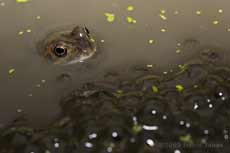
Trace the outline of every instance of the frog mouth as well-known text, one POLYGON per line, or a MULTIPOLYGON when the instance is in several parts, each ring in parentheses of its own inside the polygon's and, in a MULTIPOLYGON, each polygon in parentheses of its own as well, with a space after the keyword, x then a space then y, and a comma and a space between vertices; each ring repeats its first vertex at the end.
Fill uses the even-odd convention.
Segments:
POLYGON ((76 57, 71 61, 63 65, 69 65, 74 64, 80 62, 81 63, 90 58, 95 54, 96 50, 95 48, 93 51, 94 52, 87 52, 87 54, 83 54, 79 56, 81 57, 76 57))

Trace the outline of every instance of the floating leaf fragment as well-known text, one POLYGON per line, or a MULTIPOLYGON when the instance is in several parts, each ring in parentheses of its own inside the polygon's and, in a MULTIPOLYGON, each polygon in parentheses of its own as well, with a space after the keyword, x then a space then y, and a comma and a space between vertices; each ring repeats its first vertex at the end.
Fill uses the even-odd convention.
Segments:
POLYGON ((114 22, 115 18, 115 15, 111 13, 107 13, 103 14, 107 17, 107 21, 110 22, 114 22))
POLYGON ((227 28, 227 32, 230 32, 230 28, 227 28))
POLYGON ((134 6, 131 5, 127 7, 127 11, 133 11, 134 10, 134 6))
POLYGON ((129 16, 127 17, 126 18, 126 19, 128 23, 136 23, 136 20, 133 18, 129 16))
POLYGON ((182 92, 184 89, 185 88, 181 85, 176 85, 176 88, 178 92, 182 92))
POLYGON ((16 0, 17 3, 26 3, 30 1, 31 0, 16 0))

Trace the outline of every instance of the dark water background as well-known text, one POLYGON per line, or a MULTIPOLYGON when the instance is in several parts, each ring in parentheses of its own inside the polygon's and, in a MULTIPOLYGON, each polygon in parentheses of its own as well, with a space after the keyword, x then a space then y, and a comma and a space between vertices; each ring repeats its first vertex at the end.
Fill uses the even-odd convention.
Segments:
POLYGON ((198 54, 197 49, 182 50, 181 54, 176 54, 177 43, 190 38, 197 39, 202 46, 210 45, 219 48, 224 51, 224 56, 227 62, 228 56, 230 32, 226 31, 230 26, 230 19, 229 1, 225 0, 211 0, 207 1, 197 0, 173 0, 169 1, 163 0, 144 1, 134 0, 125 1, 119 0, 70 0, 66 1, 60 0, 36 0, 23 4, 19 4, 12 0, 1 0, 0 13, 1 24, 0 33, 1 48, 0 53, 0 124, 4 124, 8 122, 18 114, 17 111, 22 110, 28 114, 31 125, 36 126, 43 126, 50 122, 58 113, 60 109, 58 104, 59 98, 85 82, 103 79, 103 75, 108 71, 115 69, 120 71, 125 72, 133 65, 144 64, 152 64, 164 71, 183 63, 190 58, 198 54), (95 36, 98 41, 99 53, 97 57, 88 62, 90 66, 85 66, 81 64, 77 64, 69 66, 56 66, 46 63, 42 58, 38 56, 36 46, 38 41, 42 39, 51 31, 65 27, 72 27, 79 24, 87 26, 95 36), (57 82, 56 79, 61 73, 68 73, 72 79, 62 82, 57 82), (108 23, 104 14, 107 12, 116 14, 116 20, 112 23, 108 23), (166 10, 167 21, 163 21, 159 16, 161 8, 166 10), (127 23, 126 16, 131 16, 138 20, 136 24, 127 23), (130 4, 136 8, 132 12, 128 12, 126 9, 130 4), (17 71, 11 76, 8 74, 8 70, 13 68, 17 71), (157 44, 148 44, 149 39, 155 39, 157 44), (213 25, 213 20, 219 20, 219 25, 213 25), (203 11, 200 16, 196 15, 197 10, 203 11), (167 31, 163 33, 159 30, 164 27, 167 31), (18 35, 19 31, 24 31, 23 35, 18 35), (218 13, 219 8, 223 10, 223 13, 218 13), (174 11, 178 11, 179 15, 174 15, 174 11), (26 32, 27 29, 32 29, 30 33, 26 32), (36 16, 41 16, 40 20, 36 19, 36 16), (103 39, 104 43, 99 42, 103 39), (45 83, 41 82, 45 79, 45 83))

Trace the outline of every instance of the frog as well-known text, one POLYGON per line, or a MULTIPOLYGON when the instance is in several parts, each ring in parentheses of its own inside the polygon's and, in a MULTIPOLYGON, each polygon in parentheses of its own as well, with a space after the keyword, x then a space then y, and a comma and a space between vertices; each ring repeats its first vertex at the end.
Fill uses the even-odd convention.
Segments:
POLYGON ((43 40, 42 45, 43 46, 40 52, 40 56, 41 54, 45 59, 51 63, 58 65, 68 65, 83 62, 86 60, 91 58, 97 51, 97 47, 96 42, 89 30, 86 26, 76 26, 71 30, 65 30, 51 33, 43 40))

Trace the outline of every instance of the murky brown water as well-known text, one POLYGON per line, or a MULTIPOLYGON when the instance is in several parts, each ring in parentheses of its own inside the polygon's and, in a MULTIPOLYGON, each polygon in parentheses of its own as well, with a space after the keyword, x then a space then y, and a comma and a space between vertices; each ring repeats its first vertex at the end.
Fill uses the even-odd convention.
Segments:
POLYGON ((165 69, 182 63, 197 53, 197 51, 191 50, 183 51, 179 54, 176 54, 176 44, 188 38, 193 38, 200 41, 201 45, 210 45, 221 48, 225 51, 225 58, 227 59, 227 52, 229 48, 229 40, 230 32, 227 32, 227 28, 230 27, 230 10, 228 9, 229 1, 225 0, 217 1, 211 0, 207 1, 191 0, 184 1, 180 0, 164 1, 160 0, 146 1, 145 2, 136 0, 131 1, 111 0, 76 0, 63 1, 61 0, 48 0, 32 1, 25 4, 18 4, 14 1, 0 0, 6 6, 0 6, 1 25, 0 34, 1 47, 0 56, 0 89, 1 93, 0 118, 0 123, 4 124, 17 115, 17 109, 21 109, 28 114, 31 124, 35 126, 44 126, 58 114, 59 110, 58 102, 61 96, 69 92, 83 83, 92 80, 101 79, 106 72, 111 69, 126 71, 130 66, 140 64, 152 64, 165 69), (56 66, 48 64, 37 54, 36 43, 43 38, 51 31, 66 27, 72 27, 79 24, 87 26, 94 34, 99 43, 99 55, 91 60, 85 62, 90 64, 87 66, 81 63, 69 66, 56 66), (61 73, 69 73, 73 79, 62 82, 57 82, 56 79, 61 73), (108 23, 104 14, 107 12, 116 14, 116 20, 112 23, 108 23), (159 16, 160 9, 166 9, 167 20, 163 21, 159 16), (138 20, 136 24, 127 23, 126 16, 131 16, 138 20), (132 5, 136 8, 131 13, 126 10, 128 5, 132 5), (13 68, 17 71, 9 77, 8 70, 13 68), (157 44, 148 44, 149 39, 155 39, 157 44), (216 20, 220 21, 216 26, 212 23, 216 20), (195 15, 198 10, 202 11, 201 15, 195 15), (224 13, 218 13, 218 9, 222 9, 224 13), (166 32, 161 32, 160 28, 165 28, 166 32), (24 31, 23 35, 18 35, 19 31, 24 31), (173 11, 178 11, 180 14, 175 15, 173 11), (40 20, 36 19, 36 16, 41 16, 40 20), (26 32, 27 29, 31 29, 31 32, 26 32), (103 39, 104 43, 99 42, 103 39), (45 79, 45 83, 41 82, 45 79))

